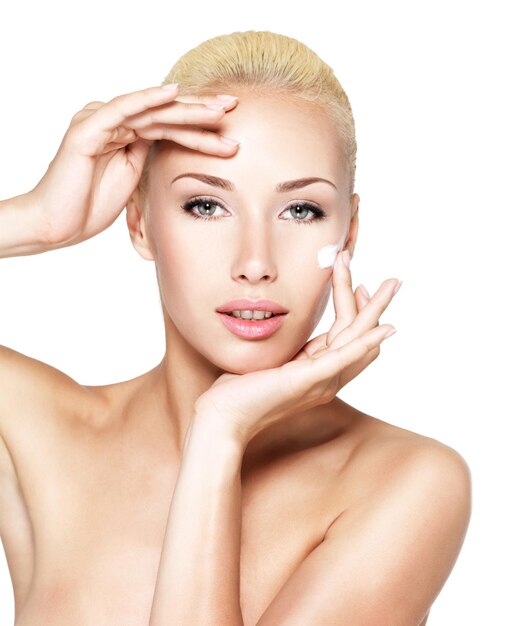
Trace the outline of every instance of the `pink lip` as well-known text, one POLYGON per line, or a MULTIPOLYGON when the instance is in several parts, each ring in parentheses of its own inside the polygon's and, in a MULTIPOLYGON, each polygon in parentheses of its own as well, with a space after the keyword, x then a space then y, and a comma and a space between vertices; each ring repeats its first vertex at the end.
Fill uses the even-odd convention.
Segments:
MULTIPOLYGON (((236 318, 228 314, 217 311, 226 328, 239 337, 247 339, 263 339, 269 337, 281 327, 284 321, 285 315, 283 314, 273 317, 261 320, 245 320, 241 318, 236 318)), ((263 311, 268 309, 259 309, 263 311)))
POLYGON ((287 314, 289 311, 277 303, 269 300, 262 299, 258 300, 254 300, 242 298, 243 299, 237 299, 226 303, 217 308, 216 311, 220 313, 229 313, 234 310, 258 310, 271 312, 275 314, 287 314))

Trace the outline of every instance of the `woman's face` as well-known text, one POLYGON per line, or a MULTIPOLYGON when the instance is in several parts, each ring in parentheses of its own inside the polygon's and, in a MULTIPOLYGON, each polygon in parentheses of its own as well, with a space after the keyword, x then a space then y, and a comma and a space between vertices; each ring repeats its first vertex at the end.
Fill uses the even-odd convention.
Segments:
POLYGON ((351 212, 348 174, 337 135, 331 121, 313 105, 264 96, 238 93, 239 103, 212 129, 241 142, 237 152, 232 158, 207 155, 169 141, 160 142, 150 167, 146 245, 155 263, 162 300, 167 314, 167 340, 184 340, 221 370, 240 374, 281 365, 291 359, 307 341, 321 318, 330 295, 332 267, 321 269, 316 258, 320 248, 346 240, 351 212), (240 298, 272 300, 289 312, 280 319, 281 326, 270 336, 253 339, 240 337, 229 329, 216 309, 227 302, 240 298), (312 177, 322 178, 332 183, 319 181, 281 191, 278 186, 289 181, 312 177), (296 206, 307 201, 312 208, 296 206), (320 220, 314 209, 326 214, 320 220), (229 182, 213 181, 212 176, 229 182))

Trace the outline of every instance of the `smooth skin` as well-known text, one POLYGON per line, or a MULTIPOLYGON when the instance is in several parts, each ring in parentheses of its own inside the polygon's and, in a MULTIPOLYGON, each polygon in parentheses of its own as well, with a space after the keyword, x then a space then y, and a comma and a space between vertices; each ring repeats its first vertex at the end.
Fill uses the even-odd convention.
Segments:
MULTIPOLYGON (((14 585, 18 625, 106 623, 147 624, 279 624, 422 625, 458 556, 470 516, 470 476, 463 458, 444 444, 367 416, 339 400, 335 394, 378 356, 381 344, 391 325, 378 323, 399 282, 388 278, 370 299, 361 286, 353 291, 350 272, 340 253, 331 278, 336 319, 329 332, 313 339, 284 364, 240 374, 223 373, 197 393, 181 448, 159 395, 162 367, 132 381, 99 387, 84 387, 48 365, 4 347, 0 348, 0 529, 14 585), (46 476, 46 492, 42 490, 41 476, 46 476)), ((29 193, 0 203, 0 257, 33 254, 85 240, 109 226, 128 203, 128 225, 137 247, 141 209, 127 200, 135 188, 152 139, 164 139, 211 156, 233 157, 239 148, 224 143, 213 130, 239 102, 217 111, 204 106, 216 98, 175 101, 176 92, 155 87, 115 98, 108 103, 90 103, 74 117, 57 154, 41 182, 29 193)), ((356 218, 345 242, 351 252, 356 238, 356 218)))

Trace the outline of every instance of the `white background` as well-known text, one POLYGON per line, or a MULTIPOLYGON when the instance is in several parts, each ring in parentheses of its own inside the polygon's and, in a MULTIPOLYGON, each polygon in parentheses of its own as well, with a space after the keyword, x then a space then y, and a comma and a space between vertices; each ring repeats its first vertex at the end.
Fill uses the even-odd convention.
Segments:
MULTIPOLYGON (((520 602, 523 516, 518 504, 522 497, 522 397, 517 388, 522 381, 522 175, 523 167, 522 22, 517 16, 517 2, 448 1, 316 2, 118 2, 4 2, 1 11, 0 199, 32 189, 45 172, 74 113, 91 100, 103 100, 161 82, 179 56, 207 38, 240 30, 271 30, 302 40, 331 66, 350 97, 356 118, 358 149, 356 190, 361 196, 359 238, 352 268, 355 288, 362 281, 372 294, 384 279, 395 276, 404 284, 381 321, 394 324, 399 332, 384 344, 379 358, 338 395, 364 412, 439 440, 458 450, 470 465, 474 487, 473 515, 466 541, 453 572, 431 610, 428 626, 516 624, 522 619, 520 602)), ((83 244, 43 254, 0 260, 0 343, 58 367, 83 384, 103 384, 135 377, 159 363, 164 351, 163 327, 153 263, 142 260, 131 246, 123 213, 109 229, 83 244)), ((12 590, 5 562, 0 559, 0 624, 13 624, 12 590)), ((333 320, 331 301, 316 334, 325 331, 333 320)))

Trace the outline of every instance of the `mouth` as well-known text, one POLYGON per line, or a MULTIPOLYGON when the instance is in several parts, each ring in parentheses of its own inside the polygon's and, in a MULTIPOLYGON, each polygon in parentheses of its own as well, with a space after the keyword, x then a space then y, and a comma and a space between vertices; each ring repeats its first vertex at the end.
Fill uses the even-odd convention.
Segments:
POLYGON ((286 317, 286 313, 278 314, 274 314, 270 312, 256 311, 246 310, 248 311, 240 311, 246 315, 256 313, 265 315, 262 319, 251 318, 235 315, 236 311, 228 313, 216 311, 225 327, 233 334, 243 339, 254 340, 259 340, 267 338, 274 334, 283 324, 286 317), (265 317, 266 313, 270 317, 265 317))
POLYGON ((268 300, 253 300, 244 298, 228 302, 216 309, 216 312, 224 314, 235 318, 254 322, 288 314, 288 310, 278 303, 268 300))
POLYGON ((269 311, 257 310, 234 310, 230 312, 223 312, 228 316, 247 321, 258 321, 286 314, 280 313, 273 313, 269 311))
POLYGON ((251 340, 264 339, 272 335, 283 325, 285 318, 289 311, 277 302, 264 299, 255 300, 244 298, 230 301, 217 308, 216 311, 227 329, 238 337, 251 340))

